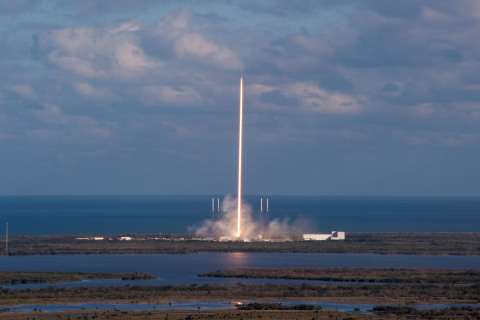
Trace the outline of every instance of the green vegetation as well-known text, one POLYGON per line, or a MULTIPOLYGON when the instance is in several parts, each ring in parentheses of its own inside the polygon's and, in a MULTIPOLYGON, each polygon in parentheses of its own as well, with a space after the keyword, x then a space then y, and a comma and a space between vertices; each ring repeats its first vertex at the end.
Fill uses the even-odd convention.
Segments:
POLYGON ((78 272, 37 272, 15 271, 0 271, 0 284, 16 284, 39 283, 51 283, 66 282, 81 281, 87 279, 106 279, 119 278, 123 280, 144 280, 155 279, 154 276, 144 273, 106 273, 98 272, 94 273, 78 272))
POLYGON ((205 277, 251 278, 288 279, 313 280, 345 282, 393 283, 417 283, 440 284, 467 284, 480 283, 480 270, 458 270, 436 269, 407 269, 385 268, 260 268, 258 269, 230 269, 217 271, 199 275, 205 277))
POLYGON ((241 320, 265 319, 272 320, 312 320, 343 320, 366 319, 395 319, 408 320, 425 319, 480 319, 480 309, 469 307, 454 307, 442 309, 420 310, 411 307, 397 306, 374 306, 374 314, 367 314, 356 312, 344 313, 333 310, 324 310, 306 305, 287 307, 274 303, 261 304, 252 304, 248 307, 235 310, 197 310, 153 311, 87 310, 46 313, 40 310, 29 313, 12 313, 10 309, 0 310, 0 320, 9 319, 41 319, 50 318, 54 319, 99 320, 118 318, 125 320, 143 319, 148 320, 156 319, 175 320, 218 320, 222 319, 241 320))
POLYGON ((218 285, 214 284, 210 285, 148 286, 92 287, 73 287, 65 288, 52 286, 44 289, 21 289, 13 290, 5 288, 0 289, 0 306, 41 303, 45 304, 79 302, 157 302, 188 300, 238 300, 261 299, 267 300, 276 299, 328 299, 336 301, 357 301, 381 303, 397 303, 401 304, 453 302, 480 303, 480 284, 464 285, 403 284, 341 285, 286 284, 274 285, 269 284, 261 285, 244 285, 239 283, 234 286, 218 285))
POLYGON ((245 285, 239 282, 234 286, 211 284, 213 285, 145 286, 97 287, 73 287, 65 288, 52 286, 42 289, 21 289, 13 290, 0 287, 0 306, 5 307, 0 312, 0 319, 44 319, 47 314, 39 311, 25 314, 11 313, 12 306, 23 305, 94 302, 119 303, 166 303, 170 301, 201 300, 281 300, 285 299, 310 300, 351 301, 376 304, 381 303, 395 304, 397 306, 375 306, 372 311, 376 314, 344 313, 319 308, 306 304, 301 304, 294 306, 286 306, 276 302, 255 302, 244 305, 238 305, 236 310, 158 311, 126 311, 112 310, 108 311, 88 310, 48 313, 48 317, 59 319, 107 319, 118 317, 125 319, 245 319, 341 319, 479 319, 479 308, 453 308, 433 310, 419 310, 407 305, 441 303, 480 303, 480 283, 462 284, 458 283, 440 284, 414 283, 408 284, 399 283, 377 284, 327 284, 317 285, 313 284, 245 285))
MULTIPOLYGON (((118 318, 124 320, 151 320, 155 319, 168 320, 252 320, 309 320, 313 319, 320 320, 368 319, 374 319, 371 315, 347 313, 343 313, 331 310, 198 310, 194 311, 190 310, 160 311, 127 311, 111 310, 107 311, 93 310, 82 310, 81 312, 77 311, 48 313, 49 314, 40 311, 27 314, 0 312, 0 320, 9 319, 44 319, 47 317, 53 319, 86 320, 101 320, 118 318)), ((385 316, 381 319, 388 319, 385 316)), ((396 316, 395 319, 400 319, 396 316)))
POLYGON ((415 308, 406 306, 375 306, 372 311, 383 316, 405 316, 409 319, 461 319, 459 318, 468 319, 480 319, 480 308, 468 307, 453 307, 441 309, 419 310, 415 308))
POLYGON ((253 252, 304 253, 369 253, 384 254, 447 255, 451 254, 460 255, 480 255, 480 233, 347 233, 347 239, 340 241, 299 241, 277 242, 223 242, 194 240, 194 236, 190 234, 176 234, 162 235, 162 239, 154 239, 159 235, 127 235, 134 239, 130 241, 115 240, 120 236, 106 235, 104 240, 80 240, 73 236, 10 236, 9 241, 9 255, 48 255, 71 254, 183 254, 206 252, 253 252))

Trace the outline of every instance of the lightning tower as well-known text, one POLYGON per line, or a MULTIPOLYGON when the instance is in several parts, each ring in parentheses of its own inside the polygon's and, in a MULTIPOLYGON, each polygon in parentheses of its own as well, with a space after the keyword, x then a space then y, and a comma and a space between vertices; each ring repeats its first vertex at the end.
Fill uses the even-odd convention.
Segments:
POLYGON ((267 197, 266 202, 266 215, 264 221, 264 227, 268 234, 269 218, 269 200, 267 197))
POLYGON ((263 211, 263 198, 261 198, 260 209, 260 231, 262 232, 264 228, 264 224, 263 211))
POLYGON ((214 211, 215 207, 214 200, 216 199, 212 198, 212 210, 211 217, 212 221, 215 220, 215 214, 214 216, 215 209, 214 211))

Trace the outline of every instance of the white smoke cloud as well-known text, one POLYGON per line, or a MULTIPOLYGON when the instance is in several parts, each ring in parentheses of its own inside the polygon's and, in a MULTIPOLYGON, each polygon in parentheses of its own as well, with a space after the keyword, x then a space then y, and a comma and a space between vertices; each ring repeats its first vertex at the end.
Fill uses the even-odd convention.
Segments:
MULTIPOLYGON (((266 230, 262 230, 261 222, 253 218, 251 205, 244 201, 242 202, 241 225, 241 238, 256 239, 262 238, 265 239, 271 236, 277 239, 288 237, 293 233, 305 232, 311 228, 311 223, 305 219, 299 218, 292 221, 287 217, 281 220, 277 218, 270 221, 266 230)), ((222 201, 220 214, 220 218, 216 220, 209 219, 202 222, 200 226, 192 226, 188 227, 189 232, 193 232, 199 236, 212 236, 217 238, 224 237, 235 239, 237 231, 237 199, 228 194, 222 201)))
MULTIPOLYGON (((237 200, 228 194, 223 200, 221 206, 220 219, 216 220, 206 220, 198 227, 194 226, 189 228, 189 231, 194 232, 198 235, 213 235, 217 237, 223 236, 231 238, 235 238, 237 229, 237 200)), ((242 202, 241 223, 241 236, 244 237, 250 238, 258 236, 260 229, 257 222, 254 222, 252 218, 252 208, 248 203, 242 202)))
POLYGON ((310 232, 312 228, 312 223, 304 218, 298 218, 291 221, 290 217, 286 217, 282 219, 276 218, 270 221, 268 226, 269 233, 283 235, 290 233, 299 233, 310 232))

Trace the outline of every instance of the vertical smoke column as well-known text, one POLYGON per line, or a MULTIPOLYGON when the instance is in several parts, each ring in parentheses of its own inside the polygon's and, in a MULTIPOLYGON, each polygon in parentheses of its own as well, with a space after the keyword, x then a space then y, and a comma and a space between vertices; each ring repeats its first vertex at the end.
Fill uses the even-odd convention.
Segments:
POLYGON ((8 221, 6 224, 6 256, 10 255, 8 253, 8 221))
POLYGON ((239 142, 238 165, 238 196, 237 205, 238 209, 237 216, 237 232, 236 236, 240 238, 241 232, 241 202, 242 180, 242 138, 243 116, 243 76, 241 76, 240 81, 240 100, 239 123, 239 142))

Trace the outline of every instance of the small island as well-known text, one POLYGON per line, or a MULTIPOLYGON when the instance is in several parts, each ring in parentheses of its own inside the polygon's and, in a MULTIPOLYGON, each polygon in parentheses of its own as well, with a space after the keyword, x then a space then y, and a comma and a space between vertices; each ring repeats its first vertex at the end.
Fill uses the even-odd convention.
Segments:
POLYGON ((24 284, 52 283, 81 281, 88 279, 111 279, 134 280, 149 280, 155 279, 157 278, 146 273, 137 272, 135 273, 115 273, 95 272, 91 273, 87 272, 59 272, 21 271, 0 271, 0 285, 24 284))
POLYGON ((480 283, 480 270, 424 269, 379 268, 259 268, 255 269, 227 269, 198 275, 204 277, 250 278, 283 279, 313 280, 337 282, 380 283, 399 283, 422 284, 469 284, 480 283))

